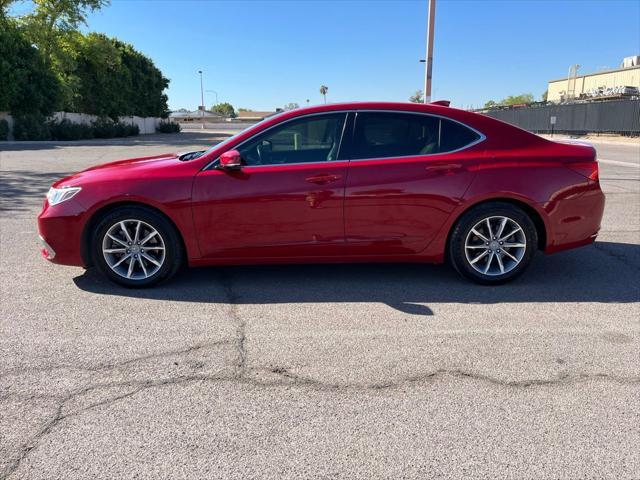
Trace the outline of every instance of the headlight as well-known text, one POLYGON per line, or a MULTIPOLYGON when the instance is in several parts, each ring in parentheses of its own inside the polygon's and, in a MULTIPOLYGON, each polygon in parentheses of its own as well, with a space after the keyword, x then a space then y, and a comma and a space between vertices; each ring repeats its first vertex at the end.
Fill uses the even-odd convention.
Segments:
POLYGON ((76 195, 81 189, 81 187, 69 187, 57 188, 51 187, 47 194, 47 198, 49 205, 53 206, 60 203, 70 199, 76 195))

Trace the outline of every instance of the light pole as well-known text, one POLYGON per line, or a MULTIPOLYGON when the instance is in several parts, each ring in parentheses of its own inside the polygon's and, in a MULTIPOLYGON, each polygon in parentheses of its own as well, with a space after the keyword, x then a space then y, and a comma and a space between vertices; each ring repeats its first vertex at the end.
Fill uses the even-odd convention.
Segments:
POLYGON ((425 68, 424 95, 424 103, 426 104, 431 101, 432 73, 433 57, 434 32, 435 22, 436 0, 429 0, 427 31, 426 57, 425 68))
POLYGON ((215 98, 216 106, 219 102, 218 101, 218 95, 217 91, 211 90, 206 90, 206 92, 210 93, 214 93, 215 94, 215 98))
POLYGON ((203 79, 203 74, 202 70, 199 70, 198 72, 200 76, 201 92, 201 104, 200 109, 201 113, 202 125, 202 129, 206 128, 205 127, 204 116, 204 100, 203 79))

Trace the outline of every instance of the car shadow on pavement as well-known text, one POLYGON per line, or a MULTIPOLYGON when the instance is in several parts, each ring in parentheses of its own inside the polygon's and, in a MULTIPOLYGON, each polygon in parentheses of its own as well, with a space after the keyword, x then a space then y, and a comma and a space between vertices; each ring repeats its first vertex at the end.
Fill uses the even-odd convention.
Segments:
POLYGON ((544 302, 579 302, 628 303, 640 301, 640 245, 609 242, 598 242, 591 246, 550 256, 537 255, 528 271, 513 282, 500 286, 480 286, 462 279, 447 265, 403 264, 286 265, 264 266, 211 267, 185 270, 169 282, 150 289, 128 289, 115 285, 91 270, 75 278, 74 282, 80 289, 97 294, 174 301, 232 304, 329 303, 352 302, 381 302, 410 315, 433 315, 431 304, 442 303, 486 304, 544 302))

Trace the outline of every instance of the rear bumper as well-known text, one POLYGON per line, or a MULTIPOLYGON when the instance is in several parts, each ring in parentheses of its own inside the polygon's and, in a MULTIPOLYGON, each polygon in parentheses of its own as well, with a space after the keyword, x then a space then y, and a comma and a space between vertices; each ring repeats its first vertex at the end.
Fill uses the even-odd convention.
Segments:
POLYGON ((576 195, 568 195, 560 200, 549 202, 543 206, 548 215, 549 222, 545 252, 550 254, 594 243, 600 229, 605 205, 605 196, 597 182, 593 182, 593 184, 589 184, 585 190, 576 195))
POLYGON ((38 228, 41 246, 41 253, 43 257, 52 262, 58 264, 77 266, 85 266, 81 253, 81 241, 85 220, 85 212, 80 204, 71 199, 51 208, 46 201, 42 211, 38 217, 38 228))

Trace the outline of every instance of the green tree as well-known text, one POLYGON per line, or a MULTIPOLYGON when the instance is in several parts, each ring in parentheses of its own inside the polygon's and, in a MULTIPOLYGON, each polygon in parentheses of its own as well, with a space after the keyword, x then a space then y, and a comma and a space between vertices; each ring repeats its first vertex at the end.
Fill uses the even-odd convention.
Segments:
POLYGON ((79 90, 75 105, 75 110, 102 116, 108 116, 114 119, 119 116, 155 116, 166 117, 168 113, 167 97, 164 92, 169 82, 155 66, 151 60, 136 50, 130 45, 102 34, 91 33, 78 40, 75 60, 77 67, 75 73, 79 82, 79 90))
POLYGON ((508 105, 529 104, 534 102, 534 98, 533 94, 529 93, 524 93, 519 95, 513 96, 509 96, 504 99, 499 103, 502 105, 508 105))
POLYGON ((292 102, 287 104, 282 108, 286 111, 291 110, 293 110, 299 108, 299 104, 294 102, 292 102))
POLYGON ((509 96, 503 99, 498 102, 491 100, 487 101, 484 106, 486 108, 490 108, 498 106, 505 106, 526 104, 530 104, 534 102, 534 98, 533 94, 529 93, 524 93, 519 95, 513 96, 509 96))
POLYGON ((319 90, 324 99, 324 103, 326 104, 326 95, 328 91, 328 87, 324 85, 322 85, 319 90))
POLYGON ((32 0, 34 5, 34 11, 23 18, 28 27, 31 39, 40 49, 47 62, 51 62, 52 56, 56 54, 60 38, 69 33, 75 33, 80 25, 86 24, 86 16, 88 12, 98 10, 108 5, 110 0, 32 0))
POLYGON ((82 25, 86 24, 86 16, 89 12, 98 10, 109 4, 109 0, 33 0, 33 11, 21 18, 27 32, 29 40, 38 47, 42 54, 46 65, 50 67, 58 78, 60 86, 61 108, 65 110, 76 110, 76 102, 80 85, 75 72, 77 65, 75 61, 78 48, 77 44, 83 35, 77 29, 82 25))
POLYGON ((17 115, 31 114, 45 116, 50 114, 59 106, 59 83, 56 77, 47 67, 40 51, 29 43, 25 37, 23 28, 12 19, 0 16, 0 111, 8 111, 17 115))
POLYGON ((413 95, 409 97, 409 101, 413 103, 423 103, 424 101, 423 91, 421 90, 417 90, 414 95, 413 95))
POLYGON ((542 93, 541 98, 541 100, 544 102, 546 102, 548 97, 548 90, 546 90, 542 93))
MULTIPOLYGON (((33 0, 34 12, 18 19, 8 18, 7 13, 12 0, 0 0, 0 110, 9 110, 18 115, 35 115, 46 116, 58 109, 113 117, 134 115, 167 117, 168 112, 166 90, 169 82, 151 60, 128 44, 102 34, 92 33, 84 35, 76 29, 86 20, 86 13, 108 4, 108 0, 33 0)), ((34 125, 34 119, 28 119, 34 125)))
POLYGON ((12 3, 15 3, 16 0, 0 0, 0 18, 6 18, 9 8, 12 3))
POLYGON ((228 117, 233 118, 237 115, 236 114, 233 106, 229 103, 225 102, 226 103, 219 103, 215 105, 212 106, 211 111, 216 112, 228 117))

